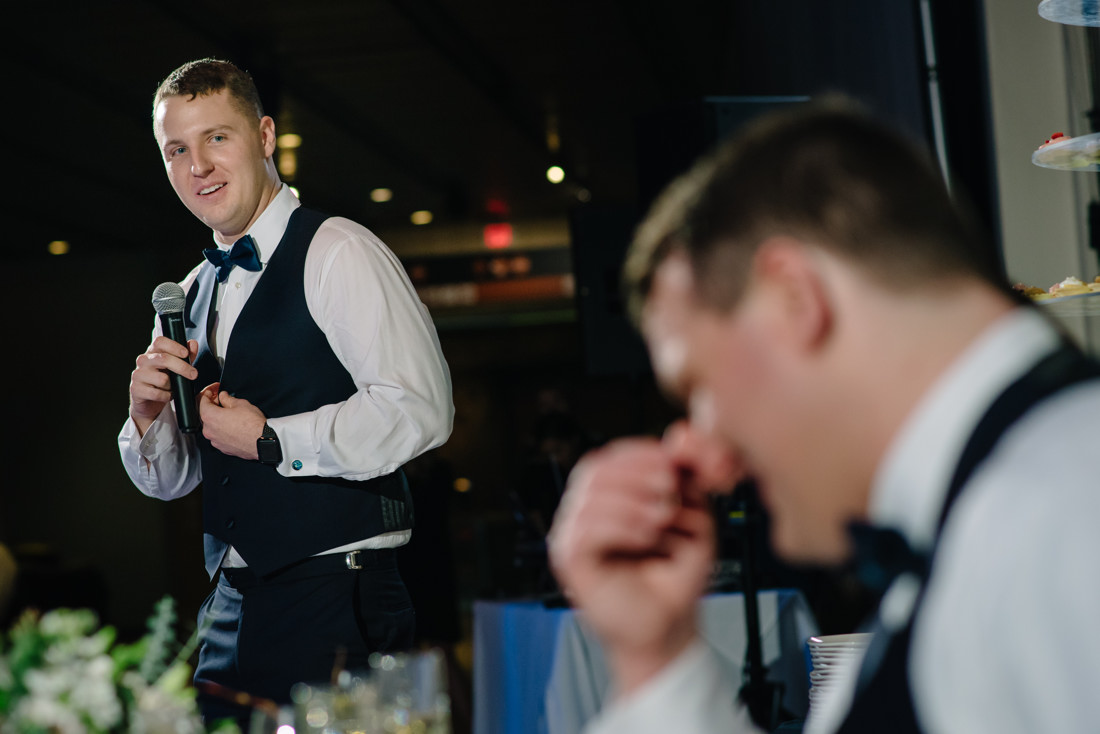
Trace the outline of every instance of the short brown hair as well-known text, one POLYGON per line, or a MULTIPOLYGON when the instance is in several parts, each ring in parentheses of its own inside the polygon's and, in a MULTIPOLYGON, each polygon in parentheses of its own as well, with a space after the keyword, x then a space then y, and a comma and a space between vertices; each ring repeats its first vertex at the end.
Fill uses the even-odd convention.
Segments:
POLYGON ((198 96, 205 96, 226 90, 235 104, 246 116, 255 114, 258 119, 264 117, 264 109, 257 89, 251 76, 232 63, 212 58, 205 58, 186 63, 175 70, 160 84, 154 96, 153 110, 163 98, 171 96, 188 96, 192 99, 198 96))
POLYGON ((948 275, 971 275, 1000 286, 1004 281, 992 246, 968 210, 951 199, 939 170, 927 152, 842 99, 829 99, 760 118, 676 180, 663 192, 637 230, 624 266, 624 285, 632 316, 637 323, 656 268, 674 251, 688 255, 696 279, 696 293, 703 303, 724 312, 734 307, 743 295, 756 249, 768 236, 789 235, 842 256, 876 277, 900 288, 927 286, 948 275))

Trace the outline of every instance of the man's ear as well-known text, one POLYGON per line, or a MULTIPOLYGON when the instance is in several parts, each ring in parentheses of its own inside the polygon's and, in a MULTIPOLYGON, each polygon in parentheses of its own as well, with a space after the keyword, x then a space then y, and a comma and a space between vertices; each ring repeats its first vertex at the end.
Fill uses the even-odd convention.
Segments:
POLYGON ((270 158, 273 156, 276 149, 276 136, 274 119, 269 116, 265 116, 259 120, 259 129, 261 141, 264 151, 264 158, 270 158))
POLYGON ((785 236, 768 238, 759 247, 753 259, 754 281, 772 311, 768 317, 781 336, 789 339, 796 348, 813 351, 822 347, 830 335, 833 327, 834 310, 818 259, 811 247, 797 239, 785 236))

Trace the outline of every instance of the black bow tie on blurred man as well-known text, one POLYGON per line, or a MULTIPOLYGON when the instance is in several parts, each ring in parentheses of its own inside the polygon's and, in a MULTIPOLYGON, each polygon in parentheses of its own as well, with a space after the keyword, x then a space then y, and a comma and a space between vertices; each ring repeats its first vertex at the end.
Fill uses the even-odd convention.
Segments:
POLYGON ((874 527, 860 523, 850 523, 849 534, 853 544, 853 562, 856 575, 865 586, 876 593, 881 594, 902 574, 911 573, 923 580, 927 578, 930 560, 928 556, 913 549, 897 530, 874 527))
POLYGON ((246 270, 256 272, 261 270, 262 265, 258 255, 254 239, 249 234, 237 240, 228 252, 217 248, 208 248, 203 250, 203 254, 209 262, 215 266, 218 283, 225 283, 233 266, 239 266, 246 270))

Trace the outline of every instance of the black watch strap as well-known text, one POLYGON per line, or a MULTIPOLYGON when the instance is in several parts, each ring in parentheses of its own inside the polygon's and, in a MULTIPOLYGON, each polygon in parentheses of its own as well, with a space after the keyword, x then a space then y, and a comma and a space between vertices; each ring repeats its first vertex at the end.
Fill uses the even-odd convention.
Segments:
POLYGON ((261 436, 257 440, 257 452, 259 462, 268 465, 276 466, 282 461, 281 445, 275 431, 269 426, 265 422, 261 436))

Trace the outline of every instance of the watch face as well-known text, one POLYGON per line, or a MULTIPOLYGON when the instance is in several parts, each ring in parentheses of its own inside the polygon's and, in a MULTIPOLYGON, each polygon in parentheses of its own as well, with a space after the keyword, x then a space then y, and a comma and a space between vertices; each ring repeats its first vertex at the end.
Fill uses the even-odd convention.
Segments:
POLYGON ((281 448, 277 438, 267 438, 261 437, 257 442, 257 447, 258 459, 261 463, 270 464, 277 464, 281 462, 281 448))

